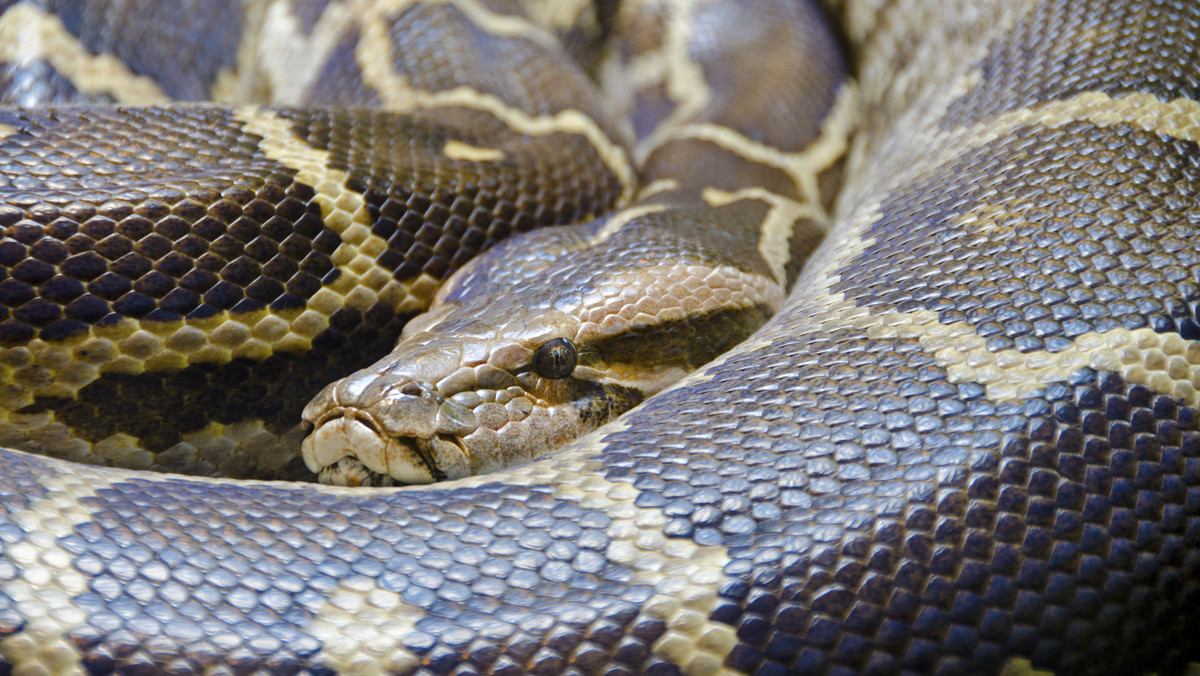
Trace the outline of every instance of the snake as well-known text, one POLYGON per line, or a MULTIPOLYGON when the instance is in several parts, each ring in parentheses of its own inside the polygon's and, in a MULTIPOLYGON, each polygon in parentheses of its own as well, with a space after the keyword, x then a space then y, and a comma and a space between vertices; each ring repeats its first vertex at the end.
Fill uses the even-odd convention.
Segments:
POLYGON ((1198 461, 1197 182, 1200 178, 1200 7, 1184 0, 651 0, 624 3, 391 0, 0 3, 0 267, 0 673, 780 674, 1182 673, 1196 660, 1198 461), (599 397, 565 405, 563 435, 499 423, 537 418, 513 387, 534 385, 541 406, 555 389, 599 397), (704 293, 678 305, 636 296, 614 335, 593 332, 625 288, 704 293), (457 425, 513 458, 480 461, 443 430, 457 425), (547 311, 570 315, 566 330, 539 325, 547 311), (446 396, 450 381, 490 393, 446 396), (584 296, 601 296, 602 313, 579 309, 584 296), (521 454, 530 441, 553 447, 532 458, 521 454))

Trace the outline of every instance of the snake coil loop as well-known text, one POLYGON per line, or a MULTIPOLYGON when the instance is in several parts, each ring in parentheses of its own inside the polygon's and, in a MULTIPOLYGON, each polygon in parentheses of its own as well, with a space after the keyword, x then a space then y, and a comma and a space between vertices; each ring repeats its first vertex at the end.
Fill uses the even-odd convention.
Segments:
POLYGON ((0 6, 0 674, 843 674, 1186 673, 1200 654, 1200 246, 1200 4, 1187 0, 786 0, 184 0, 14 0, 0 6), (852 56, 855 80, 849 82, 829 18, 852 56), (356 488, 293 481, 312 473, 356 488))

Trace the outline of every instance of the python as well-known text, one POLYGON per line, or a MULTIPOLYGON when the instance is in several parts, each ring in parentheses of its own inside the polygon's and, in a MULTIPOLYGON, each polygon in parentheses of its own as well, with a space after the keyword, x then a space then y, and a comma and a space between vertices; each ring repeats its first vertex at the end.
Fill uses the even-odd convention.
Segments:
POLYGON ((0 458, 0 665, 21 672, 820 673, 1181 672, 1195 657, 1195 389, 1196 39, 1200 9, 1178 1, 926 0, 810 2, 534 3, 299 1, 261 3, 5 3, 0 28, 7 107, 0 114, 2 418, 0 458), (641 401, 616 421, 514 468, 475 462, 453 432, 510 455, 518 446, 488 433, 543 415, 509 379, 535 388, 599 391, 614 406, 573 406, 559 416, 568 432, 509 431, 518 438, 569 436, 641 401), (594 290, 633 331, 597 339, 568 274, 605 251, 637 251, 641 235, 657 246, 594 290), (533 321, 508 310, 471 319, 457 313, 492 287, 525 291, 561 279, 533 321), (727 293, 686 300, 668 313, 606 289, 693 289, 694 266, 715 264, 727 293), (450 365, 421 357, 371 371, 406 322, 410 355, 438 342, 465 358, 450 365), (326 383, 363 367, 308 408, 314 439, 302 458, 301 411, 326 383), (347 484, 446 480, 420 486, 347 488, 288 480, 312 475, 347 484), (720 327, 765 325, 705 366, 735 338, 712 338, 720 327), (487 343, 511 319, 530 325, 521 343, 487 343), (667 326, 713 342, 686 353, 667 326), (730 224, 719 232, 699 227, 714 211, 730 224), (535 250, 538 263, 494 265, 535 250), (841 80, 844 43, 856 82, 841 80), (575 377, 616 366, 585 387, 575 377), (487 393, 454 393, 473 380, 487 393), (672 241, 658 226, 691 232, 672 241))

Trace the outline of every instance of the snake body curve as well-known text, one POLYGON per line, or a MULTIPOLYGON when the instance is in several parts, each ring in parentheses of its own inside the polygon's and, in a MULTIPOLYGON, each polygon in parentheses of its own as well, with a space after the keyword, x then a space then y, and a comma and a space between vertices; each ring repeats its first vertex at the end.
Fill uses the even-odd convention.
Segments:
POLYGON ((15 673, 78 672, 757 673, 990 673, 1030 666, 1072 673, 1177 672, 1193 658, 1200 555, 1196 550, 1196 314, 1195 222, 1200 78, 1195 50, 1200 10, 1184 2, 926 2, 833 2, 857 55, 863 119, 833 227, 778 316, 746 343, 618 422, 542 461, 499 474, 417 489, 352 491, 325 487, 174 477, 81 466, 0 450, 0 668, 15 673))

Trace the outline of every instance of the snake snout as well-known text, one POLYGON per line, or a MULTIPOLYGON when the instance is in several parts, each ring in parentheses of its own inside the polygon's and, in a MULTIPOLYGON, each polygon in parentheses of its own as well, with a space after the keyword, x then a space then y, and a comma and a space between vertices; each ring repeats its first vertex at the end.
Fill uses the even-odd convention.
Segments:
POLYGON ((350 409, 342 411, 342 415, 325 420, 303 441, 301 452, 306 464, 311 471, 320 474, 323 482, 345 483, 345 478, 339 480, 335 477, 345 472, 331 473, 332 468, 352 469, 356 472, 365 471, 390 478, 401 484, 426 484, 440 479, 441 475, 427 453, 423 453, 421 440, 410 436, 393 436, 382 431, 372 418, 362 412, 350 409))
POLYGON ((302 443, 302 454, 309 469, 321 475, 322 482, 361 484, 377 482, 367 476, 373 473, 402 484, 423 484, 470 474, 469 460, 461 444, 446 432, 446 403, 431 385, 413 382, 392 385, 382 397, 371 397, 371 404, 364 406, 339 405, 337 392, 330 394, 324 402, 328 406, 322 410, 306 411, 305 418, 316 427, 302 443))

